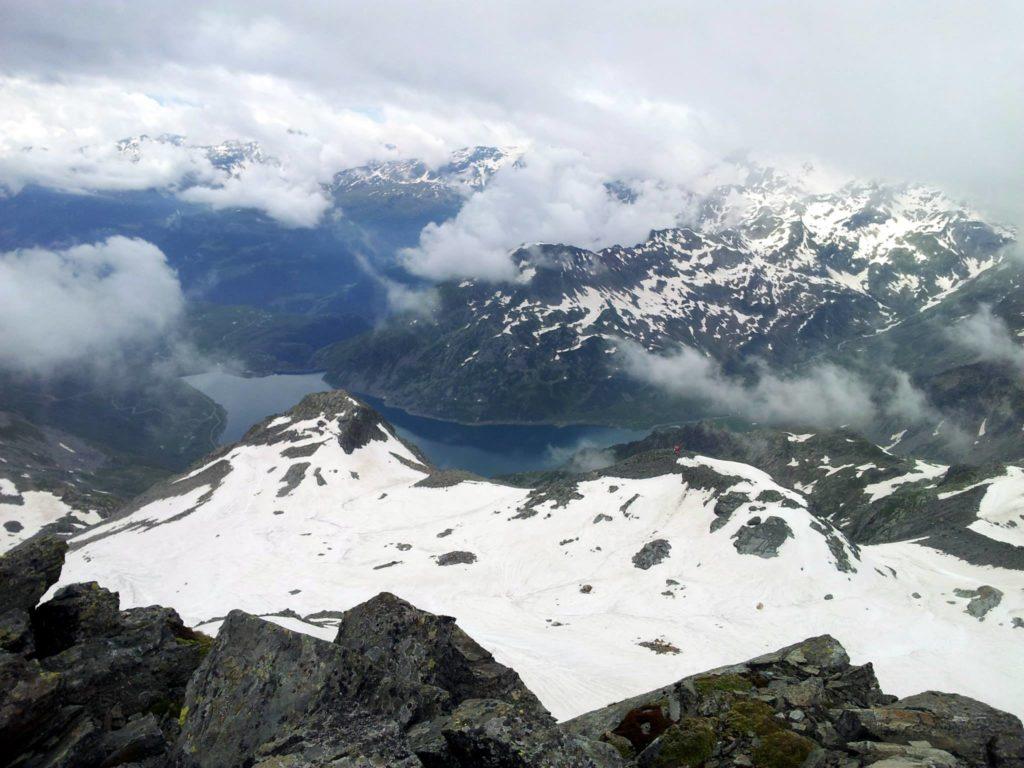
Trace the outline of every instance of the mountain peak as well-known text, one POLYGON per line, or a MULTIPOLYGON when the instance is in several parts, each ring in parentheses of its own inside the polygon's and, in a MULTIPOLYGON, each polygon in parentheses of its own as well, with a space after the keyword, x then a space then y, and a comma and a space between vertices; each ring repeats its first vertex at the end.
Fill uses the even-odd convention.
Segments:
POLYGON ((374 442, 385 443, 396 442, 410 451, 425 469, 430 467, 429 461, 413 446, 399 438, 394 427, 369 405, 343 389, 308 394, 295 406, 284 414, 269 417, 251 428, 242 438, 239 445, 275 445, 286 442, 313 448, 325 441, 334 439, 348 456, 374 442))

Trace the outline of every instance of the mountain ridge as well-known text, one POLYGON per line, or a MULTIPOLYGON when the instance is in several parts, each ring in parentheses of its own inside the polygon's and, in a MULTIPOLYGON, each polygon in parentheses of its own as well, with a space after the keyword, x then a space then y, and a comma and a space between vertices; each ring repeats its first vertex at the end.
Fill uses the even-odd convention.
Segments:
MULTIPOLYGON (((1013 709, 1024 709, 1009 690, 992 689, 990 659, 1002 659, 1016 647, 1014 627, 1024 619, 1024 571, 976 564, 907 538, 860 545, 843 531, 843 519, 820 512, 813 493, 788 487, 753 465, 665 446, 632 452, 608 468, 523 487, 432 468, 366 405, 343 391, 312 396, 291 413, 268 419, 247 437, 137 501, 127 513, 74 538, 62 582, 97 580, 119 591, 126 604, 170 604, 190 623, 212 633, 235 607, 318 637, 334 630, 337 606, 354 605, 381 591, 395 592, 429 610, 453 615, 500 660, 516 668, 549 709, 564 717, 589 703, 637 692, 663 678, 716 665, 791 640, 792 627, 813 625, 838 636, 855 654, 874 655, 881 679, 901 693, 924 687, 951 687, 1013 709), (920 652, 910 661, 878 641, 862 619, 898 625, 920 652), (683 649, 681 655, 650 650, 667 646, 683 649)), ((850 499, 866 493, 884 498, 939 482, 901 459, 894 471, 869 477, 853 468, 834 478, 850 499)), ((985 523, 980 536, 1018 536, 1010 522, 1019 513, 1000 491, 985 501, 1002 476, 995 472, 983 490, 957 500, 962 512, 985 523)), ((842 464, 821 459, 825 446, 782 433, 779 439, 814 457, 806 471, 824 477, 842 464)), ((930 499, 946 491, 924 488, 930 499)))

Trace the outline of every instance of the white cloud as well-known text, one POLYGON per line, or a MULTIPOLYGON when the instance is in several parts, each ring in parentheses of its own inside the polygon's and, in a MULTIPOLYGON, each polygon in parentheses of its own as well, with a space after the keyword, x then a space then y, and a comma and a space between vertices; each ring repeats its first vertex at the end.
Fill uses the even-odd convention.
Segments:
POLYGON ((621 343, 625 370, 636 379, 652 384, 674 395, 701 401, 724 413, 773 424, 831 427, 843 426, 866 427, 874 422, 880 410, 875 398, 884 401, 882 410, 915 422, 926 414, 924 398, 901 372, 895 372, 895 387, 890 391, 879 391, 856 373, 831 364, 818 364, 798 374, 780 374, 763 368, 755 380, 750 382, 727 376, 716 361, 685 345, 669 356, 655 354, 634 343, 621 343))
POLYGON ((423 228, 418 247, 401 252, 402 263, 414 274, 437 280, 462 277, 502 280, 516 279, 518 271, 509 256, 510 251, 527 242, 562 243, 596 250, 614 244, 632 244, 644 240, 651 229, 675 225, 690 199, 679 187, 646 181, 637 183, 638 198, 627 204, 608 192, 603 183, 613 180, 576 151, 533 148, 519 165, 509 166, 499 171, 486 189, 470 198, 454 219, 423 228))
MULTIPOLYGON (((741 147, 772 156, 807 156, 858 175, 933 183, 1015 222, 1024 221, 1024 178, 1014 160, 1024 155, 1024 111, 1014 95, 1024 90, 1024 46, 1018 44, 1024 5, 1007 0, 973 4, 950 0, 860 4, 791 0, 786 2, 688 6, 667 0, 654 0, 624 16, 618 2, 550 3, 534 0, 474 7, 447 0, 426 4, 381 0, 370 7, 352 0, 333 3, 220 2, 136 3, 132 14, 114 2, 6 0, 0 30, 0 158, 0 184, 31 180, 37 158, 26 164, 11 159, 26 145, 49 147, 73 173, 103 184, 105 173, 78 169, 77 148, 138 134, 180 133, 201 144, 230 139, 257 140, 282 161, 294 199, 280 203, 281 186, 209 193, 211 200, 270 198, 267 208, 294 220, 308 219, 309 190, 339 169, 392 153, 439 163, 450 149, 475 143, 571 147, 601 174, 683 182, 712 159, 741 147)), ((39 177, 45 184, 62 174, 43 161, 39 177)), ((175 173, 152 170, 152 183, 166 183, 175 173)), ((425 266, 444 273, 447 257, 425 266)))
POLYGON ((178 280, 159 248, 143 240, 114 236, 105 241, 58 250, 32 248, 0 253, 0 367, 11 370, 46 374, 64 365, 83 362, 92 364, 131 345, 150 342, 163 336, 178 319, 184 304, 178 280))
POLYGON ((332 204, 320 187, 290 180, 280 168, 270 165, 254 165, 247 168, 238 175, 226 179, 216 186, 197 185, 186 188, 178 192, 178 196, 185 201, 207 204, 217 210, 229 208, 254 208, 262 210, 285 226, 294 227, 312 227, 318 223, 322 215, 332 204))
MULTIPOLYGON (((121 82, 107 78, 75 78, 70 82, 46 82, 0 75, 0 100, 6 107, 0 114, 0 193, 14 194, 30 183, 73 192, 167 189, 190 202, 207 204, 215 208, 245 207, 260 210, 287 226, 314 226, 331 203, 321 187, 339 170, 372 160, 416 156, 437 164, 445 161, 451 148, 473 142, 465 124, 386 105, 374 111, 336 106, 319 95, 274 77, 226 73, 216 70, 166 82, 121 82), (213 166, 201 147, 230 139, 256 141, 275 164, 251 165, 233 177, 213 166), (117 151, 120 139, 164 134, 186 136, 185 144, 143 140, 136 158, 117 151)), ((490 129, 478 136, 503 144, 509 133, 490 129)))
POLYGON ((1007 325, 1002 319, 994 314, 990 306, 982 304, 977 312, 951 328, 949 334, 954 342, 978 355, 981 360, 1008 363, 1024 371, 1024 347, 1013 338, 1007 325))

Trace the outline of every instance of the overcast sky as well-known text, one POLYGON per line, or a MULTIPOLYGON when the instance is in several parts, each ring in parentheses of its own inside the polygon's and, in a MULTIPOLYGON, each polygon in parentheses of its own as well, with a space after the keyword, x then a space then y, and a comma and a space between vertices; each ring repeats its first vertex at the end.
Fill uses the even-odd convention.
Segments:
POLYGON ((1024 195, 1024 4, 1014 0, 865 2, 549 2, 238 2, 79 2, 0 0, 0 59, 3 147, 74 139, 82 143, 144 132, 175 131, 210 140, 235 136, 258 138, 291 156, 287 143, 305 144, 304 170, 315 175, 378 153, 384 141, 435 160, 454 144, 537 141, 586 153, 614 171, 686 176, 701 159, 741 148, 817 159, 857 174, 934 182, 985 207, 1015 214, 1024 195))

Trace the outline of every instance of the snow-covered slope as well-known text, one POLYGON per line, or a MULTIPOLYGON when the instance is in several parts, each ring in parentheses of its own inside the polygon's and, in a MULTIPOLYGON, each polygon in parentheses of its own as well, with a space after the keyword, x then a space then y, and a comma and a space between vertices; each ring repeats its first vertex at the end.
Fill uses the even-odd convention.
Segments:
POLYGON ((815 633, 832 632, 857 661, 874 660, 883 685, 901 695, 929 688, 957 691, 1024 714, 1024 671, 1017 665, 1024 613, 1024 573, 977 567, 911 541, 856 548, 836 529, 809 513, 805 497, 750 465, 665 450, 643 452, 602 471, 527 490, 434 468, 370 409, 343 392, 309 396, 291 412, 258 425, 239 443, 140 499, 127 514, 75 538, 61 583, 95 580, 120 592, 125 607, 158 603, 175 607, 189 623, 212 630, 232 607, 275 617, 286 626, 330 638, 335 613, 386 589, 431 611, 450 614, 502 662, 514 666, 552 712, 564 718, 692 672, 748 657, 815 633))
POLYGON ((101 521, 121 500, 99 489, 95 472, 108 464, 108 457, 86 441, 52 427, 39 427, 12 413, 0 411, 0 553, 46 528, 62 535, 69 535, 101 521))

